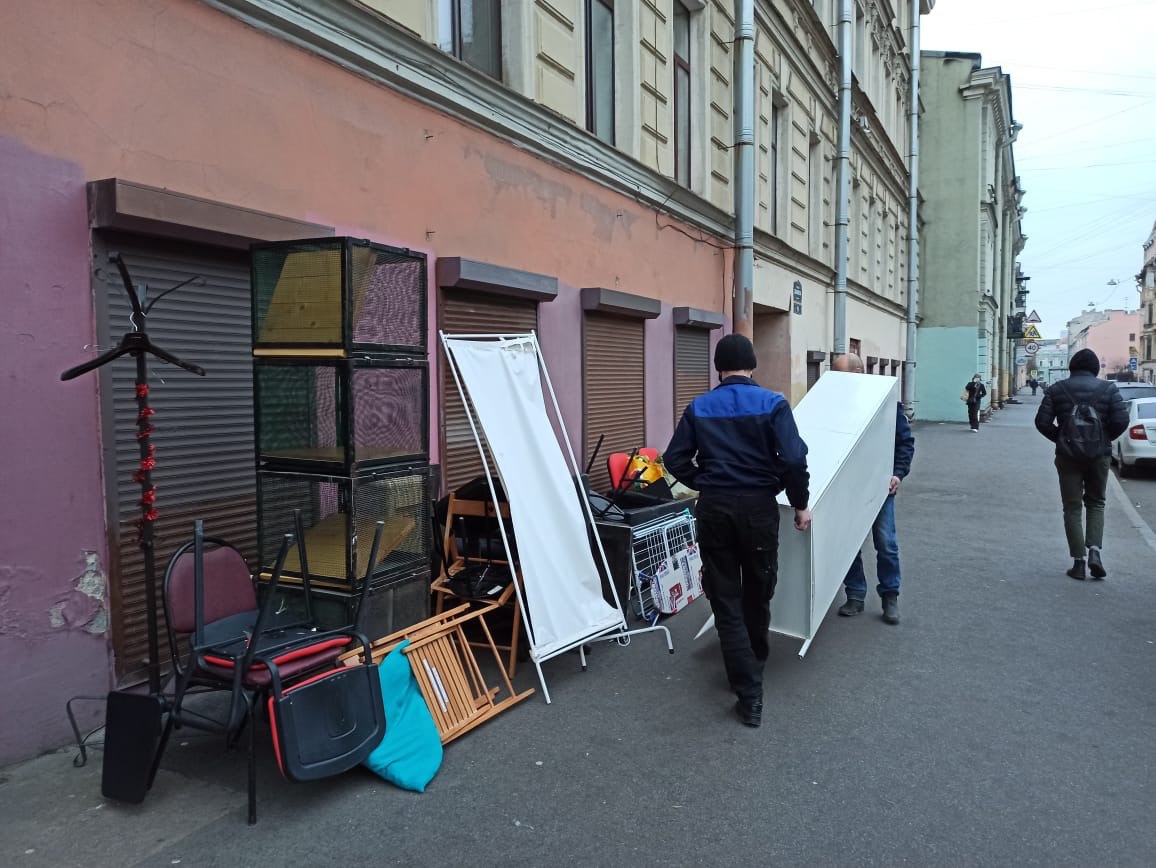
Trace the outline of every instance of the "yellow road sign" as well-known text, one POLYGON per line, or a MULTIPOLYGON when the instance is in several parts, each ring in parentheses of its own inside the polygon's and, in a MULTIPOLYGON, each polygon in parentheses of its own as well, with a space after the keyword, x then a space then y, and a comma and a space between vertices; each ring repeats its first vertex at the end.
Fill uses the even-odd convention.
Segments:
POLYGON ((1028 325, 1024 330, 1023 336, 1025 340, 1041 340, 1041 335, 1037 327, 1034 325, 1028 325))

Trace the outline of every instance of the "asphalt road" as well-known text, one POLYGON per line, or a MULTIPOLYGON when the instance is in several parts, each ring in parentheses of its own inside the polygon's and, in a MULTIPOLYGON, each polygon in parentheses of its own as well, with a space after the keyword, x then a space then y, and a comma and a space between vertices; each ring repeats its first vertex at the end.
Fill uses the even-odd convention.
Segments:
POLYGON ((829 615, 804 661, 797 658, 798 643, 776 636, 767 668, 767 709, 761 730, 745 729, 733 719, 715 638, 692 641, 707 612, 702 602, 670 620, 678 652, 670 657, 656 639, 642 637, 627 647, 599 646, 584 674, 570 658, 547 664, 554 702, 548 707, 536 696, 448 747, 442 770, 425 795, 401 792, 361 771, 313 784, 285 784, 262 748, 260 824, 244 826, 244 759, 205 739, 177 739, 149 799, 136 809, 101 801, 98 762, 76 771, 64 751, 3 771, 0 786, 0 863, 14 865, 148 865, 165 866, 438 864, 519 865, 915 864, 920 865, 1151 865, 1156 848, 1153 702, 1156 665, 1155 554, 1115 499, 1110 500, 1105 548, 1108 581, 1080 583, 1063 576, 1068 564, 1050 449, 1030 426, 1034 402, 1003 410, 975 436, 961 424, 918 424, 915 469, 899 493, 898 518, 904 574, 899 627, 882 624, 873 598, 865 615, 849 620, 829 615))

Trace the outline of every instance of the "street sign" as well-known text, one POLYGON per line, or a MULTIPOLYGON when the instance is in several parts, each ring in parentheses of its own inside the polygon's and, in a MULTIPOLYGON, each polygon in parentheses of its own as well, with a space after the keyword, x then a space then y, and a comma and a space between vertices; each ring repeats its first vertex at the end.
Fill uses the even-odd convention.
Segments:
POLYGON ((1129 370, 1135 372, 1138 368, 1138 356, 1132 356, 1129 360, 1129 370))
POLYGON ((1041 339, 1041 334, 1035 325, 1029 325, 1024 330, 1023 336, 1025 340, 1033 341, 1037 341, 1041 339))
POLYGON ((1129 347, 1129 357, 1138 357, 1139 353, 1137 348, 1134 346, 1129 347))
POLYGON ((794 314, 802 315, 803 292, 803 288, 800 281, 794 281, 792 289, 792 309, 794 314))
POLYGON ((1034 308, 1029 315, 1025 318, 1024 322, 1027 324, 1037 324, 1043 322, 1034 308))
POLYGON ((1025 346, 1025 350, 1028 355, 1035 355, 1039 349, 1039 345, 1034 341, 1029 341, 1025 346))

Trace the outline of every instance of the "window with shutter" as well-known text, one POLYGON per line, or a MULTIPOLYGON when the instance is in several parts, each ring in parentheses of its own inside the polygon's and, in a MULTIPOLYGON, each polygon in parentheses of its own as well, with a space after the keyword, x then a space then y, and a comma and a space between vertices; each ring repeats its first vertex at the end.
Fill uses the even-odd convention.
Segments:
MULTIPOLYGON (((524 333, 537 330, 538 304, 533 301, 465 290, 447 289, 442 292, 439 310, 440 328, 448 334, 524 333)), ((464 407, 452 374, 442 354, 441 458, 447 492, 484 473, 483 467, 464 407)))
POLYGON ((610 484, 606 466, 606 458, 613 452, 629 452, 633 449, 649 445, 645 441, 645 367, 644 320, 617 316, 600 312, 589 312, 585 314, 583 376, 585 461, 589 459, 600 436, 606 436, 591 474, 592 485, 598 490, 606 490, 610 484))
MULTIPOLYGON (((157 488, 156 561, 159 580, 174 550, 192 537, 194 519, 205 519, 206 534, 223 538, 236 545, 249 560, 256 557, 255 460, 253 430, 250 279, 247 254, 196 246, 155 243, 124 236, 104 239, 104 249, 120 251, 135 283, 147 285, 147 300, 193 275, 203 278, 164 298, 148 316, 148 330, 156 344, 207 369, 203 379, 150 359, 150 401, 154 410, 156 462, 153 478, 157 488)), ((110 542, 110 612, 117 675, 122 684, 144 679, 147 649, 143 560, 137 542, 140 490, 132 478, 140 460, 136 438, 135 361, 126 355, 100 370, 110 542)), ((100 346, 112 346, 128 328, 129 306, 115 268, 105 264, 97 274, 100 346)))
POLYGON ((674 410, 676 427, 687 406, 694 398, 710 390, 711 384, 710 332, 705 329, 681 326, 675 328, 674 379, 674 410))

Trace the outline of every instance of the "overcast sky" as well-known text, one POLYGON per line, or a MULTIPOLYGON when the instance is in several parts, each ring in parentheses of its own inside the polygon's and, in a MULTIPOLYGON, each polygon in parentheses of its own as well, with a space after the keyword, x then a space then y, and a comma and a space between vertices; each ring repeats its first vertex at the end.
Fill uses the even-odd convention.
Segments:
POLYGON ((1138 308, 1134 277, 1142 265, 1142 246, 1156 220, 1156 0, 937 0, 933 12, 923 18, 922 49, 979 52, 985 66, 1000 66, 1011 76, 1014 117, 1025 126, 1014 148, 1016 170, 1026 191, 1023 229, 1029 240, 1019 260, 1030 278, 1028 308, 1039 310, 1043 337, 1056 337, 1067 321, 1094 301, 1098 308, 1138 308))

